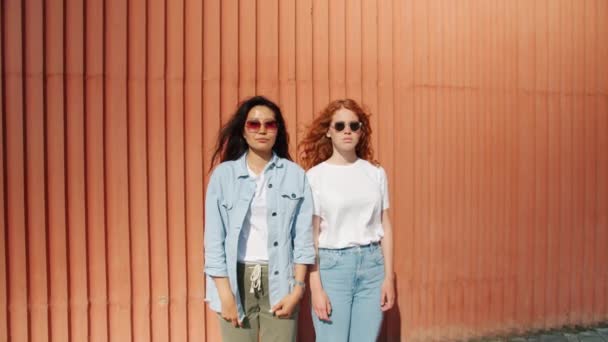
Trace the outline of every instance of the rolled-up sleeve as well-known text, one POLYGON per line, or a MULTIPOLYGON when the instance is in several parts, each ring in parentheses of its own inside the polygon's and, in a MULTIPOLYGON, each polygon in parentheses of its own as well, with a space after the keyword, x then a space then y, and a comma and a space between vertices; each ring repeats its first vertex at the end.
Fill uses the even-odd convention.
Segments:
POLYGON ((228 275, 226 260, 225 247, 226 231, 224 222, 220 210, 220 205, 221 183, 220 176, 217 168, 210 177, 205 200, 204 252, 205 262, 204 272, 208 275, 214 277, 227 277, 228 275))
POLYGON ((312 222, 313 208, 313 202, 311 190, 306 175, 303 175, 304 192, 304 196, 292 229, 292 233, 294 244, 294 263, 301 264, 315 264, 315 252, 313 238, 312 222))

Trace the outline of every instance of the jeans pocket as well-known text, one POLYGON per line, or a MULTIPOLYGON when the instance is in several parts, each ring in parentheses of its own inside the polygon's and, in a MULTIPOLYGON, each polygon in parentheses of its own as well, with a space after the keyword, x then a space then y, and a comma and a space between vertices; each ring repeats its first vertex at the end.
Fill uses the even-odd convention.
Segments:
POLYGON ((319 258, 319 269, 321 270, 325 270, 330 269, 336 266, 340 257, 336 254, 331 252, 324 252, 320 251, 319 258))
POLYGON ((378 265, 384 265, 384 258, 383 253, 381 248, 376 248, 373 253, 372 258, 373 261, 378 265))

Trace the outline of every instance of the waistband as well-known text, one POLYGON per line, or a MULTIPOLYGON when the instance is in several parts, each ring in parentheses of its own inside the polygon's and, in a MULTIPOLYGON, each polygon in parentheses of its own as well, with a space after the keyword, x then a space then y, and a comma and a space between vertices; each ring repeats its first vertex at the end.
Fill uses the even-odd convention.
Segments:
POLYGON ((381 244, 378 240, 378 242, 372 242, 368 244, 364 245, 353 246, 340 248, 319 248, 319 250, 328 251, 342 251, 357 250, 375 248, 381 246, 381 244))
POLYGON ((240 262, 241 261, 237 262, 237 264, 238 267, 254 267, 259 265, 261 268, 266 269, 268 268, 268 264, 266 263, 260 263, 244 262, 240 262))

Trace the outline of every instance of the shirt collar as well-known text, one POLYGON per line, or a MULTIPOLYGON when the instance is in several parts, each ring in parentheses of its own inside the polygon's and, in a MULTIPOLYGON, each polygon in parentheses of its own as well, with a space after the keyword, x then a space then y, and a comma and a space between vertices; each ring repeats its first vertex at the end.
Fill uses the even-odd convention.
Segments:
MULTIPOLYGON (((237 161, 237 178, 245 177, 249 177, 249 174, 247 166, 246 158, 248 152, 245 152, 237 161)), ((281 168, 283 167, 284 163, 283 159, 277 156, 277 155, 274 151, 271 159, 268 164, 267 168, 270 169, 274 167, 281 168)))

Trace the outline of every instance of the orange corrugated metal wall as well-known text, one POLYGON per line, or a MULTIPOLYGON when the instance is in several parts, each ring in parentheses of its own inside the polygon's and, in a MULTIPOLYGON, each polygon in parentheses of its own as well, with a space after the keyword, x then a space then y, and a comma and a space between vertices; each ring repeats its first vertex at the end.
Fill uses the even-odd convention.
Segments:
MULTIPOLYGON (((395 233, 398 305, 387 318, 381 340, 424 341, 454 339, 608 320, 608 20, 608 0, 164 0, 2 0, 0 12, 2 79, 0 149, 0 341, 218 341, 217 317, 204 308, 202 267, 203 199, 210 153, 220 124, 228 118, 240 99, 261 93, 279 102, 286 114, 293 148, 307 122, 330 100, 349 96, 365 104, 373 114, 374 144, 378 157, 389 173, 395 233)), ((313 335, 306 304, 300 327, 301 340, 311 342, 313 335)))

